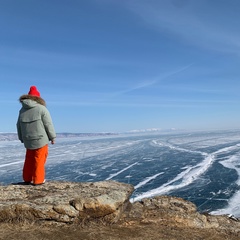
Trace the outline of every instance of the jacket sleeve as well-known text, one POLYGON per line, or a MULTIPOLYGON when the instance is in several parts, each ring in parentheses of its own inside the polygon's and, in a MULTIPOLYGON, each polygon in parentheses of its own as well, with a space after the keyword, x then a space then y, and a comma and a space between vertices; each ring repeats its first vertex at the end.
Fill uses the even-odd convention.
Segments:
POLYGON ((51 116, 48 110, 47 109, 46 107, 44 113, 43 111, 42 120, 43 124, 48 137, 50 141, 56 138, 56 135, 52 120, 51 116))
POLYGON ((20 123, 20 115, 19 115, 16 126, 17 126, 18 139, 23 143, 22 133, 20 123))

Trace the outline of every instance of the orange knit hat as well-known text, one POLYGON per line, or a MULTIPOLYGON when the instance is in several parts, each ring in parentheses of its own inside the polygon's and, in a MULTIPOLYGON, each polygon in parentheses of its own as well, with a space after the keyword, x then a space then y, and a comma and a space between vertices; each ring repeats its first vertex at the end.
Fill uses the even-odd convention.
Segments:
POLYGON ((40 97, 40 93, 37 89, 36 86, 32 86, 31 85, 30 90, 28 94, 29 95, 40 97))

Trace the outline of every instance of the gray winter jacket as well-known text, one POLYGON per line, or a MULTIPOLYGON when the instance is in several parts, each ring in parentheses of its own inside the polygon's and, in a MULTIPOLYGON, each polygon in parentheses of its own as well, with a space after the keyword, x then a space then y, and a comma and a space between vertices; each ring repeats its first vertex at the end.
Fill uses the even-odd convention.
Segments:
POLYGON ((36 149, 40 148, 44 146, 56 138, 56 134, 54 128, 50 114, 46 107, 45 101, 42 98, 29 95, 22 95, 19 100, 22 104, 22 108, 19 112, 19 115, 17 123, 17 127, 18 137, 20 141, 24 143, 25 148, 30 149, 36 149))

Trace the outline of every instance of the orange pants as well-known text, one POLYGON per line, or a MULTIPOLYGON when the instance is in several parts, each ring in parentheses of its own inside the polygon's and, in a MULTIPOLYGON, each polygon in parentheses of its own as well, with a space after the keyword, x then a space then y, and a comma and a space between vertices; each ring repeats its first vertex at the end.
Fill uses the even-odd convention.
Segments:
POLYGON ((44 147, 37 149, 31 150, 33 149, 27 149, 26 152, 25 161, 23 169, 23 180, 26 182, 31 182, 34 184, 39 184, 44 182, 45 178, 45 165, 48 154, 48 145, 45 145, 44 147))

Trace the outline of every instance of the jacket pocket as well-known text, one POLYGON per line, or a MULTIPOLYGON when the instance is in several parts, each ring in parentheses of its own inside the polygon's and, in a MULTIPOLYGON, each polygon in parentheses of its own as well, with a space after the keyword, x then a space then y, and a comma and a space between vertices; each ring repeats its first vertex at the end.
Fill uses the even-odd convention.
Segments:
POLYGON ((25 122, 23 121, 21 122, 22 134, 24 139, 29 141, 30 140, 37 140, 43 138, 44 134, 44 131, 42 121, 40 119, 36 119, 33 121, 29 121, 25 122))

